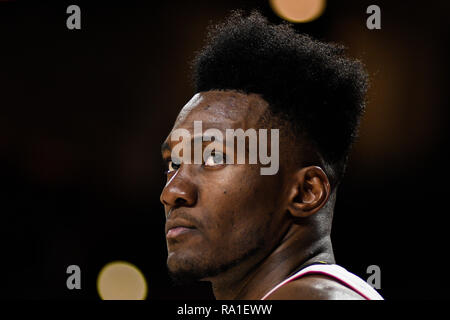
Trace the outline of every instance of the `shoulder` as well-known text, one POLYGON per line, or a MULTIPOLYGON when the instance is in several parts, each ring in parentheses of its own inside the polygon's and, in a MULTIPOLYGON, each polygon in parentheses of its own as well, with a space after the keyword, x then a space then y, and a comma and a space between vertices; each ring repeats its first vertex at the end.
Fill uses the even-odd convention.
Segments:
POLYGON ((267 298, 269 300, 364 300, 364 298, 356 292, 335 280, 323 275, 307 275, 296 280, 290 282, 278 289, 267 298))

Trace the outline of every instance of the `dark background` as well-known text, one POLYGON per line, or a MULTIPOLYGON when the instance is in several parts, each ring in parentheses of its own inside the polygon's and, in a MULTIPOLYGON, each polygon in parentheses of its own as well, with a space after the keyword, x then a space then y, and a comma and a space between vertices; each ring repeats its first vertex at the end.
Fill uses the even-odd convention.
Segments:
MULTIPOLYGON (((189 63, 202 45, 208 23, 221 21, 233 8, 259 8, 272 22, 282 21, 272 11, 267 1, 226 1, 94 2, 90 1, 48 2, 0 1, 0 173, 0 285, 1 297, 11 299, 97 299, 96 278, 103 265, 114 260, 126 260, 138 266, 145 274, 149 287, 148 299, 212 299, 208 284, 176 288, 170 283, 165 266, 164 212, 158 199, 165 180, 159 152, 161 143, 168 133, 178 112, 194 93, 189 81, 189 63), (82 290, 66 289, 66 267, 72 264, 80 265, 82 272, 82 290), (71 3, 81 6, 81 30, 68 30, 66 9, 71 3)), ((353 151, 347 174, 339 193, 332 236, 337 262, 366 280, 366 267, 373 264, 381 267, 381 294, 387 299, 429 299, 450 297, 446 292, 450 283, 443 270, 448 249, 447 203, 448 189, 448 103, 448 2, 355 1, 329 1, 325 13, 312 23, 296 25, 298 30, 323 40, 341 43, 349 47, 349 54, 363 60, 371 76, 368 109, 361 128, 361 135, 353 151), (382 30, 366 29, 366 9, 371 3, 381 6, 382 30)))

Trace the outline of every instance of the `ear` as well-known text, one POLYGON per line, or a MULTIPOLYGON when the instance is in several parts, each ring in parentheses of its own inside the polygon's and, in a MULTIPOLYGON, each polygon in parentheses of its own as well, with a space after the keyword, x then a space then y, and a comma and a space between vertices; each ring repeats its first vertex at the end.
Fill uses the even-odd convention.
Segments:
POLYGON ((326 203, 330 195, 331 189, 328 178, 324 171, 319 167, 315 166, 309 166, 297 171, 293 178, 290 188, 288 191, 288 204, 287 209, 294 217, 303 218, 309 217, 319 211, 326 203))

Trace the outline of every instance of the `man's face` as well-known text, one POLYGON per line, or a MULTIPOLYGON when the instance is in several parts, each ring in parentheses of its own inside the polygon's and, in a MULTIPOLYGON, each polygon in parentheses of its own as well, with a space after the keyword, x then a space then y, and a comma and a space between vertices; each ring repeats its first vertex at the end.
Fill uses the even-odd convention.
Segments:
MULTIPOLYGON (((187 103, 180 113, 171 132, 164 143, 167 148, 163 152, 163 157, 168 163, 167 182, 161 194, 161 201, 164 205, 166 217, 166 236, 168 251, 167 263, 170 273, 176 278, 209 279, 236 265, 253 259, 260 260, 272 250, 285 228, 285 215, 280 210, 283 191, 283 179, 281 174, 271 175, 260 175, 260 164, 217 164, 213 161, 201 164, 185 164, 177 165, 171 162, 171 150, 177 142, 170 139, 175 129, 187 129, 194 138, 194 121, 202 121, 202 129, 216 128, 223 132, 225 138, 225 129, 259 129, 258 121, 268 108, 267 102, 257 95, 248 95, 230 91, 210 91, 197 94, 187 103)), ((222 149, 227 152, 225 145, 222 149)))

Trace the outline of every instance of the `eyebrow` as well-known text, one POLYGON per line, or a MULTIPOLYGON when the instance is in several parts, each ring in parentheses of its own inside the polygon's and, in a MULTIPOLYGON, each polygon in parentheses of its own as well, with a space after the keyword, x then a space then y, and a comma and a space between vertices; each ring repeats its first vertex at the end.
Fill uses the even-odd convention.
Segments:
MULTIPOLYGON (((194 141, 194 144, 196 140, 200 140, 201 143, 209 142, 211 141, 203 141, 203 138, 206 137, 210 139, 214 136, 206 135, 202 135, 200 136, 195 136, 191 137, 191 142, 194 141)), ((163 153, 166 151, 170 151, 172 150, 168 142, 164 142, 161 146, 161 153, 163 153)), ((215 139, 210 142, 212 142, 222 143, 224 142, 220 139, 215 140, 215 139)))

